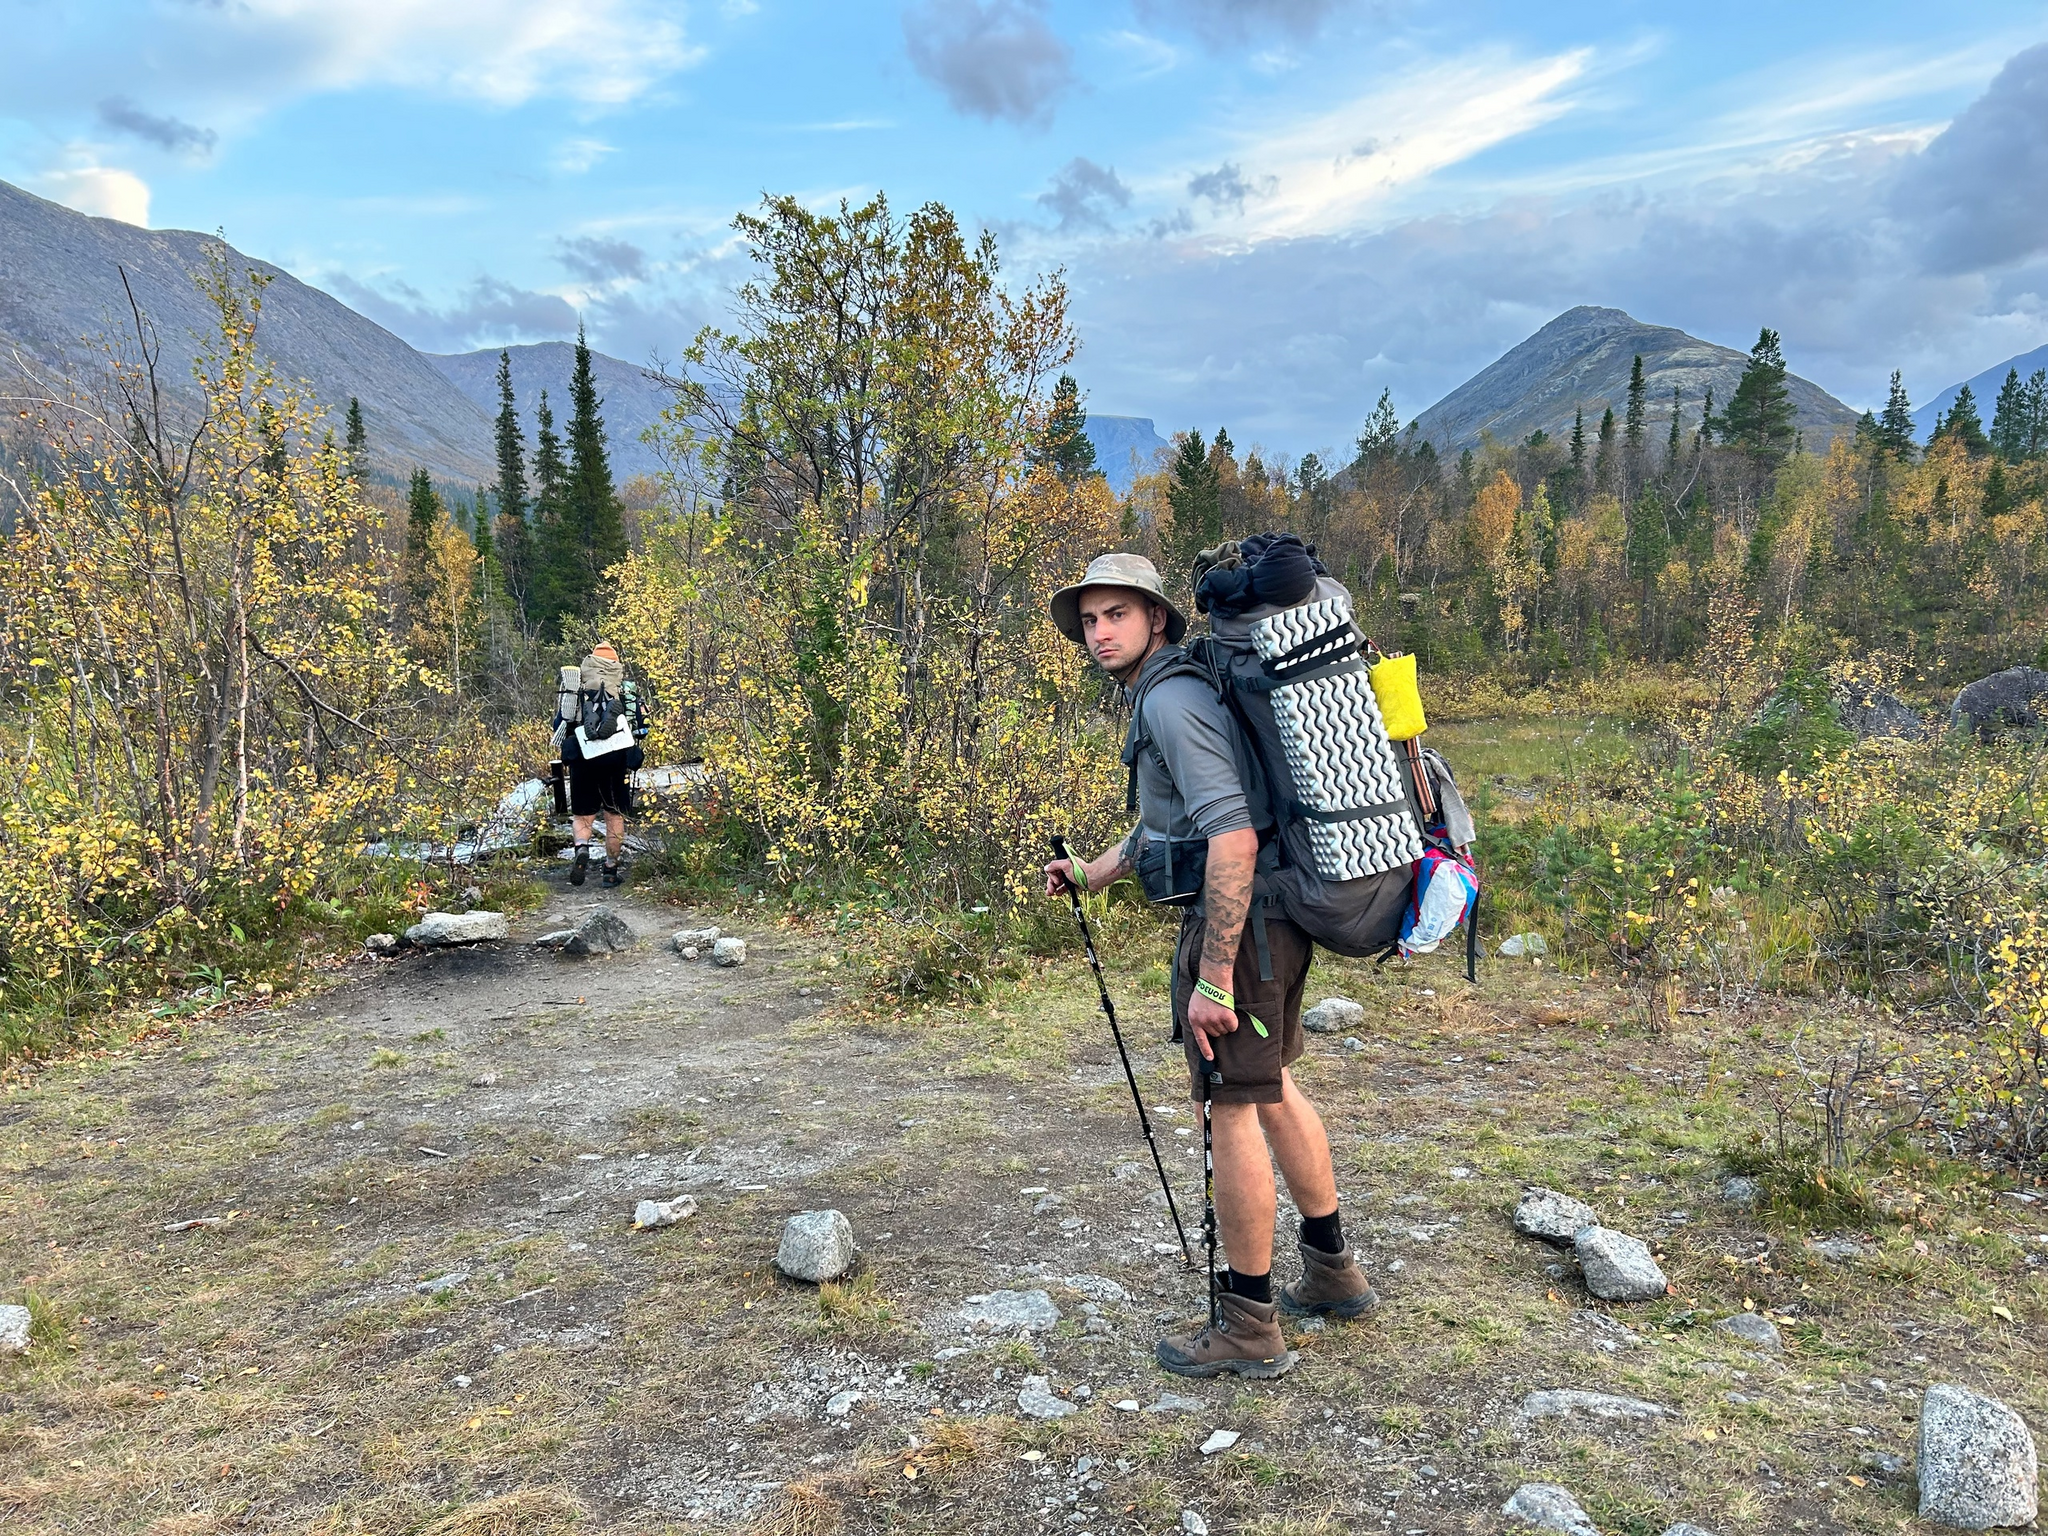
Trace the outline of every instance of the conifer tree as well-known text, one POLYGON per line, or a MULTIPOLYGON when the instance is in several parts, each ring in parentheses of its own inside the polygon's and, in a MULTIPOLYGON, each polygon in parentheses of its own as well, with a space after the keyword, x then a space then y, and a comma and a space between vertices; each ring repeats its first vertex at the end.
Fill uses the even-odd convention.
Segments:
POLYGON ((1990 445, 1984 430, 1973 391, 1966 382, 1960 388, 1949 410, 1939 420, 1933 436, 1954 438, 1973 456, 1987 452, 1990 445))
MULTIPOLYGON (((532 464, 534 497, 530 531, 522 555, 521 609, 528 623, 539 627, 562 611, 552 554, 565 538, 562 528, 566 514, 568 474, 546 389, 542 389, 535 409, 536 437, 532 464)), ((501 560, 508 560, 511 551, 501 545, 501 560)))
POLYGON ((367 434, 359 399, 351 395, 347 412, 344 442, 348 475, 360 484, 367 476, 367 434))
POLYGON ((1641 354, 1635 354, 1626 399, 1623 466, 1625 498, 1633 496, 1644 478, 1645 462, 1645 435, 1647 416, 1647 393, 1641 354))
MULTIPOLYGON (((536 619, 559 631, 564 618, 586 616, 596 611, 603 573, 627 554, 622 511, 612 479, 601 411, 602 401, 596 390, 587 340, 580 328, 570 388, 572 409, 568 432, 568 463, 561 482, 559 513, 544 517, 539 532, 534 585, 539 599, 536 619)), ((541 478, 540 453, 536 451, 536 480, 541 478)))
POLYGON ((1223 538, 1220 487, 1214 463, 1198 430, 1191 430, 1181 436, 1170 468, 1166 496, 1174 517, 1171 556, 1177 571, 1167 573, 1170 579, 1176 574, 1185 576, 1200 550, 1219 544, 1223 538))
POLYGON ((1391 389, 1383 389, 1376 406, 1364 425, 1357 440, 1357 464, 1368 469, 1393 456, 1396 450, 1399 433, 1399 421, 1391 401, 1391 389))
POLYGON ((1716 428, 1713 406, 1714 402, 1712 388, 1708 387, 1704 393, 1702 412, 1699 426, 1695 435, 1695 454, 1701 452, 1711 441, 1716 428))
POLYGON ((2012 368, 1999 391, 1989 436, 1992 450, 2008 463, 2020 463, 2025 457, 2025 410, 2026 392, 2016 368, 2012 368))
POLYGON ((500 408, 494 429, 498 477, 496 501, 496 528, 492 542, 496 545, 503 588, 516 610, 526 617, 533 540, 530 535, 528 495, 524 459, 524 443, 517 415, 508 351, 501 351, 497 378, 500 408))
POLYGON ((441 500, 425 468, 415 468, 409 486, 402 578, 408 615, 415 623, 423 621, 431 606, 433 595, 434 541, 444 514, 441 500))
POLYGON ((1744 449, 1762 461, 1775 466, 1792 450, 1796 438, 1795 409, 1792 403, 1778 333, 1767 327, 1762 329, 1720 425, 1724 440, 1744 449))
POLYGON ((1910 402, 1903 384, 1901 370, 1892 373, 1886 406, 1878 418, 1876 434, 1880 446, 1904 459, 1912 459, 1915 447, 1915 433, 1910 402))
POLYGON ((1596 491, 1611 493, 1616 489, 1615 478, 1616 421, 1614 413, 1610 406, 1605 410, 1599 427, 1594 465, 1594 486, 1596 491))
POLYGON ((1034 462, 1046 465, 1064 483, 1073 485, 1098 471, 1095 448, 1086 431, 1087 416, 1072 375, 1062 374, 1055 384, 1050 410, 1040 445, 1033 456, 1034 462))
POLYGON ((1665 471, 1667 477, 1676 473, 1681 454, 1681 427, 1680 423, 1682 400, 1680 389, 1674 385, 1672 397, 1671 420, 1666 452, 1665 471))

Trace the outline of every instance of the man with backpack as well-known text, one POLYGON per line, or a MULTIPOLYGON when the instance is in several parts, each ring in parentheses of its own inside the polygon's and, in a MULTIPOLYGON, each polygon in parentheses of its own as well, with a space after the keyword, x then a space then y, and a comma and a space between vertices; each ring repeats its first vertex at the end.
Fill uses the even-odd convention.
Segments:
POLYGON ((618 652, 610 642, 600 639, 578 669, 563 668, 562 686, 558 692, 554 727, 569 780, 569 803, 575 840, 570 882, 581 887, 587 876, 592 831, 599 815, 606 819, 603 885, 614 888, 624 882, 621 861, 625 818, 630 804, 630 774, 645 762, 639 741, 647 732, 636 685, 627 680, 618 652))
POLYGON ((1379 1300, 1342 1237, 1331 1153, 1321 1120, 1287 1069, 1303 1048, 1301 1005, 1313 947, 1308 934, 1268 902, 1256 886, 1267 859, 1246 778, 1250 772, 1243 730, 1231 707, 1180 647, 1188 621, 1168 598, 1154 566, 1139 555, 1111 554, 1096 559, 1079 582, 1052 595, 1054 623, 1129 691, 1134 716, 1125 761, 1132 767, 1138 824, 1126 840, 1090 861, 1057 860, 1046 866, 1048 896, 1071 884, 1089 892, 1136 873, 1151 900, 1184 908, 1172 990, 1176 1036, 1184 1042, 1194 1100, 1207 1103, 1213 1125, 1215 1202, 1228 1259, 1227 1282, 1206 1326, 1160 1340, 1155 1353, 1163 1368, 1181 1375, 1278 1377, 1294 1365, 1276 1314, 1356 1318, 1379 1300), (1304 1277, 1275 1294, 1270 1277, 1276 1207, 1275 1159, 1302 1216, 1299 1242, 1304 1277))

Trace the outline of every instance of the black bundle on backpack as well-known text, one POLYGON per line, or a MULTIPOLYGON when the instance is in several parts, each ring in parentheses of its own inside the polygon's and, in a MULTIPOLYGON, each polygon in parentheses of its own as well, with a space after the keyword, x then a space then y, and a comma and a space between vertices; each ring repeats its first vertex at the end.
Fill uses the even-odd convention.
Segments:
POLYGON ((583 689, 578 692, 579 715, 578 723, 586 739, 593 742, 609 738, 620 728, 622 720, 622 700, 601 686, 594 689, 583 689))

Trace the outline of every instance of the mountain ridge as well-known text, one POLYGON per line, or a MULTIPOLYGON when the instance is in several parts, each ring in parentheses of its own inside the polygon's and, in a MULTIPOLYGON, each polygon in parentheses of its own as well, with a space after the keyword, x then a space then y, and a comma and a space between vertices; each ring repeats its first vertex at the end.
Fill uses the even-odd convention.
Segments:
POLYGON ((2048 369, 2048 343, 2027 352, 2018 354, 1949 387, 1911 414, 1916 434, 1923 443, 1931 435, 1937 419, 1951 407, 1965 383, 1971 388, 1984 427, 1988 430, 1993 422, 1998 394, 2010 372, 2017 371, 2023 383, 2035 370, 2048 369))
MULTIPOLYGON (((1673 387, 1680 391, 1681 407, 1694 426, 1707 389, 1725 407, 1748 360, 1748 354, 1696 338, 1676 328, 1648 324, 1619 309, 1584 304, 1563 312, 1414 418, 1417 434, 1445 453, 1478 446, 1483 433, 1503 442, 1521 442, 1539 428, 1554 437, 1570 433, 1576 412, 1584 409, 1589 435, 1608 407, 1623 415, 1633 357, 1644 356, 1648 420, 1668 431, 1673 387)), ((1805 379, 1792 375, 1787 379, 1799 427, 1812 447, 1853 426, 1861 414, 1805 379)))

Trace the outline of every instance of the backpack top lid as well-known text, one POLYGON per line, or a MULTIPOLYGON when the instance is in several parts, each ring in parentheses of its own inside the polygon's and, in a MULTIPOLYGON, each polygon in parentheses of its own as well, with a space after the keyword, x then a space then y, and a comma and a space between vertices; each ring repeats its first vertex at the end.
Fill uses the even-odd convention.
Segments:
POLYGON ((591 691, 603 691, 616 698, 623 694, 624 670, 622 662, 616 658, 593 654, 584 657, 580 670, 580 688, 591 691))
POLYGON ((1240 617, 1257 608, 1272 610, 1293 607, 1309 599, 1316 591, 1317 579, 1328 574, 1312 547, 1292 533, 1266 532, 1201 552, 1196 571, 1196 601, 1198 610, 1212 617, 1240 617))

